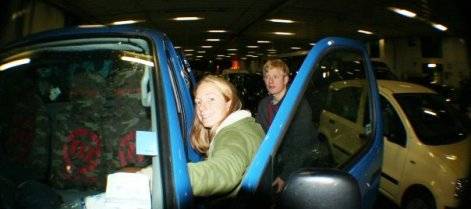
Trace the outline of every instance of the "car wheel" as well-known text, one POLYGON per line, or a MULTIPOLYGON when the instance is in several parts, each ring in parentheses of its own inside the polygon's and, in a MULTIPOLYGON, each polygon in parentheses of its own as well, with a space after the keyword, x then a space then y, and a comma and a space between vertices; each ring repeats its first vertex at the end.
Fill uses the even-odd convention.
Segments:
POLYGON ((405 203, 403 208, 406 209, 436 209, 435 203, 434 199, 432 195, 426 192, 420 192, 417 194, 413 195, 407 199, 405 203))

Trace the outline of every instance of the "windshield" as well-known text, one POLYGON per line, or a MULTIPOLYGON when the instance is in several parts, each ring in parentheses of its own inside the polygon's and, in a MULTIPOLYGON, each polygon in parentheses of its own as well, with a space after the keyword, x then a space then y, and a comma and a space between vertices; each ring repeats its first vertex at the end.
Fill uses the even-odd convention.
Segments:
POLYGON ((56 189, 71 189, 104 190, 106 175, 122 168, 131 166, 142 167, 150 164, 150 159, 135 154, 135 138, 137 130, 150 130, 151 125, 148 108, 141 105, 141 81, 145 71, 154 65, 150 58, 150 52, 147 42, 141 39, 117 38, 101 38, 97 39, 77 39, 36 45, 23 50, 18 49, 0 58, 0 152, 1 166, 0 175, 16 182, 32 179, 46 183, 56 189))
POLYGON ((406 114, 413 127, 415 132, 422 143, 429 145, 443 145, 455 143, 462 140, 466 137, 465 126, 453 108, 444 102, 444 101, 438 94, 426 93, 402 93, 398 94, 394 94, 394 96, 406 114))

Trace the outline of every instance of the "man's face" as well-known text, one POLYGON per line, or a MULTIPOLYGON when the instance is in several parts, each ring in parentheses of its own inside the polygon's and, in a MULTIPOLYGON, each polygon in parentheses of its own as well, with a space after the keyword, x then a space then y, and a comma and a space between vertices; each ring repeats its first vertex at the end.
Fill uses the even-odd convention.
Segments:
POLYGON ((285 92, 287 86, 288 80, 288 76, 283 72, 281 68, 276 67, 270 69, 265 73, 264 77, 264 81, 269 94, 276 96, 285 92))

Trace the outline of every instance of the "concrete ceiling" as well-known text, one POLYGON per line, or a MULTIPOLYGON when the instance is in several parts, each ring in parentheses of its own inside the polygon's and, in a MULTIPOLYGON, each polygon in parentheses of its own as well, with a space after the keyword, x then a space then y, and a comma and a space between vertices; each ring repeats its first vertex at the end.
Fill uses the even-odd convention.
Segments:
POLYGON ((288 53, 294 51, 290 47, 311 48, 309 44, 327 36, 344 36, 364 40, 372 40, 383 38, 432 36, 463 36, 466 32, 467 28, 461 3, 452 0, 298 0, 153 0, 47 0, 45 1, 61 9, 77 24, 108 24, 115 21, 132 19, 143 20, 138 25, 157 29, 167 34, 173 40, 174 44, 185 49, 201 50, 201 45, 213 45, 212 49, 206 49, 207 57, 219 54, 227 54, 227 48, 235 48, 239 49, 236 53, 242 56, 248 52, 262 54, 266 54, 266 49, 273 48, 279 53, 288 53), (387 7, 397 7, 411 10, 417 13, 417 18, 408 18, 392 12, 387 7), (198 21, 178 22, 171 19, 179 16, 195 16, 204 18, 198 21), (266 20, 270 18, 281 18, 295 20, 292 24, 273 23, 266 20), (447 26, 449 30, 442 32, 432 27, 429 22, 436 22, 447 26), (206 32, 212 29, 223 29, 229 32, 221 34, 213 34, 206 32), (285 36, 273 35, 277 31, 296 33, 291 36, 285 36), (206 42, 206 38, 220 38, 221 42, 213 43, 206 42), (374 35, 367 35, 356 32, 360 29, 370 31, 374 35), (267 44, 258 44, 256 40, 267 40, 271 42, 267 44), (259 45, 258 49, 248 49, 246 45, 259 45))

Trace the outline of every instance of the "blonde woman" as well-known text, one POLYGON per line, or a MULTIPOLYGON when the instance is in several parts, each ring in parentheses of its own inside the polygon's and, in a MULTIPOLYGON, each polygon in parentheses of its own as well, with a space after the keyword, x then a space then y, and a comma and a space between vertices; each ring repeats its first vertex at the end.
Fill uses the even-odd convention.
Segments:
POLYGON ((250 111, 241 110, 241 102, 237 95, 237 91, 233 85, 222 78, 210 75, 203 78, 196 87, 195 96, 195 117, 191 137, 192 146, 199 152, 205 156, 205 160, 195 163, 189 163, 188 166, 194 196, 206 196, 222 194, 236 194, 243 176, 258 148, 264 135, 264 131, 251 115, 250 111))
MULTIPOLYGON (((209 75, 200 80, 196 87, 195 96, 195 116, 191 136, 191 145, 206 158, 202 161, 194 163, 188 163, 188 167, 193 195, 203 197, 212 195, 227 197, 234 196, 237 192, 243 176, 245 172, 256 152, 265 134, 263 128, 255 120, 249 111, 241 110, 241 102, 237 95, 235 87, 229 82, 219 77, 209 75)), ((152 169, 150 166, 138 172, 152 176, 152 169)))

